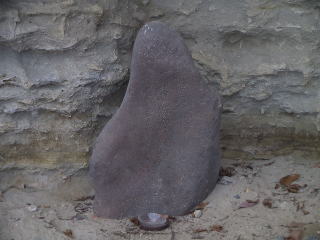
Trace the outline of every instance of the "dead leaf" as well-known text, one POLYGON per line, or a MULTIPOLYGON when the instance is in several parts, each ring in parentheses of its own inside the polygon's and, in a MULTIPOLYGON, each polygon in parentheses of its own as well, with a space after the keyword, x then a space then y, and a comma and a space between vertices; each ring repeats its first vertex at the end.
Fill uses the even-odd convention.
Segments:
POLYGON ((223 230, 223 226, 219 225, 212 225, 210 228, 211 231, 221 232, 223 230))
POLYGON ((242 208, 246 208, 254 206, 259 202, 259 199, 255 200, 247 200, 244 202, 243 202, 239 205, 239 209, 242 208))
POLYGON ((49 205, 41 205, 38 207, 45 208, 51 208, 51 206, 49 205))
POLYGON ((297 230, 292 230, 290 233, 289 237, 283 238, 286 240, 302 240, 303 232, 303 230, 299 230, 301 229, 297 230))
POLYGON ((136 218, 130 218, 130 220, 134 225, 139 226, 140 224, 139 220, 136 218))
POLYGON ((315 165, 314 168, 320 168, 320 163, 319 163, 315 165))
POLYGON ((175 221, 176 219, 176 217, 168 215, 162 215, 163 217, 169 219, 167 220, 175 221))
POLYGON ((71 229, 66 229, 68 230, 63 231, 64 235, 65 235, 70 238, 71 238, 75 237, 73 235, 73 233, 71 229))
POLYGON ((272 208, 272 204, 273 202, 271 198, 268 198, 263 200, 263 204, 265 207, 272 208))
POLYGON ((283 239, 287 240, 302 240, 303 234, 303 228, 305 224, 296 222, 292 222, 288 227, 289 227, 289 231, 290 235, 287 237, 283 239))
POLYGON ((221 177, 226 176, 230 177, 234 176, 236 172, 235 168, 231 167, 227 167, 225 168, 221 167, 220 169, 219 176, 221 177))
POLYGON ((202 228, 199 228, 192 231, 195 233, 206 232, 207 232, 207 229, 202 228))
POLYGON ((287 189, 289 192, 294 193, 298 193, 299 191, 302 187, 301 185, 297 184, 292 184, 288 186, 287 189))
POLYGON ((310 214, 310 212, 304 209, 302 209, 303 214, 306 215, 310 214))
POLYGON ((279 183, 280 181, 280 185, 281 184, 288 187, 290 184, 300 178, 300 174, 291 174, 293 175, 288 175, 280 179, 279 183))
POLYGON ((203 202, 199 204, 195 207, 195 210, 202 210, 210 203, 208 202, 203 202))

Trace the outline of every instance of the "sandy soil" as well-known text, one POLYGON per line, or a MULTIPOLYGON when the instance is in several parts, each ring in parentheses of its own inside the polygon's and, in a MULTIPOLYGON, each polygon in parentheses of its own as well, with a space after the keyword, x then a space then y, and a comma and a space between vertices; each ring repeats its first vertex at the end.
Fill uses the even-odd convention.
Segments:
POLYGON ((53 171, 45 170, 8 170, 0 172, 0 232, 0 240, 46 240, 75 239, 79 240, 126 239, 166 239, 170 240, 179 239, 227 239, 238 240, 251 239, 262 240, 270 239, 279 240, 292 239, 316 240, 320 238, 320 161, 299 156, 284 156, 268 160, 254 161, 224 161, 224 167, 233 167, 235 171, 228 184, 218 184, 212 194, 204 201, 209 203, 201 210, 183 217, 177 217, 172 222, 170 228, 157 232, 149 232, 141 230, 128 219, 120 220, 107 220, 94 217, 92 211, 92 191, 87 178, 85 170, 57 170, 53 171), (291 174, 300 174, 300 178, 291 184, 297 184, 290 190, 298 193, 289 192, 287 187, 281 186, 275 190, 275 187, 281 178, 291 174), (270 199, 264 204, 264 199, 270 199))

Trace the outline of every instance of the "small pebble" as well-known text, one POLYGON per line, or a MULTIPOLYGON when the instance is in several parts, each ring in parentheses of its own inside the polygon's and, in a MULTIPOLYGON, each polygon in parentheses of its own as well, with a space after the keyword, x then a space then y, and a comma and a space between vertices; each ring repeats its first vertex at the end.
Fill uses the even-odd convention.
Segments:
POLYGON ((202 211, 200 210, 195 210, 193 214, 194 217, 196 218, 200 218, 202 215, 202 211))
POLYGON ((33 212, 37 211, 38 207, 37 209, 37 206, 33 205, 29 205, 27 208, 28 211, 33 212))
POLYGON ((234 182, 234 178, 233 180, 232 178, 227 176, 223 176, 219 181, 218 183, 223 185, 227 185, 233 183, 234 182))
POLYGON ((233 198, 240 199, 240 195, 238 194, 233 196, 235 197, 233 198))

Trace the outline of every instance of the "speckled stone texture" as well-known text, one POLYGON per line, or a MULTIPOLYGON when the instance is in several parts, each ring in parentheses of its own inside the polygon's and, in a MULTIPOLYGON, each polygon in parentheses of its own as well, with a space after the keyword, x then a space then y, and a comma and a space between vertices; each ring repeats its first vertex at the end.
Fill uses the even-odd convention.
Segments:
POLYGON ((129 84, 123 101, 118 111, 104 128, 97 139, 90 164, 90 169, 95 190, 94 212, 97 216, 109 218, 117 218, 141 215, 150 212, 173 215, 182 215, 188 212, 205 198, 212 190, 216 183, 220 166, 219 131, 221 103, 217 92, 207 86, 194 65, 190 54, 179 34, 160 22, 150 22, 142 27, 138 34, 134 45, 129 84))

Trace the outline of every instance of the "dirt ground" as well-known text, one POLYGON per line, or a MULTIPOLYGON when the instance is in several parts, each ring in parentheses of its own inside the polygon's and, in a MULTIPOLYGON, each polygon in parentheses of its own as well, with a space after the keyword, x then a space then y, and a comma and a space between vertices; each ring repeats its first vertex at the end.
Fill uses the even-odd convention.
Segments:
POLYGON ((92 198, 93 194, 85 170, 27 170, 7 170, 0 172, 0 233, 0 240, 50 240, 75 239, 79 240, 126 239, 166 239, 170 240, 201 239, 264 240, 268 239, 281 240, 320 240, 320 161, 300 155, 290 155, 267 160, 247 161, 224 161, 225 174, 232 176, 223 178, 212 193, 204 202, 197 211, 188 215, 172 219, 171 226, 166 230, 155 232, 149 232, 141 230, 128 219, 120 220, 107 220, 94 217, 92 210, 92 198), (287 185, 279 184, 280 179, 288 175, 292 176, 281 181, 287 185))

